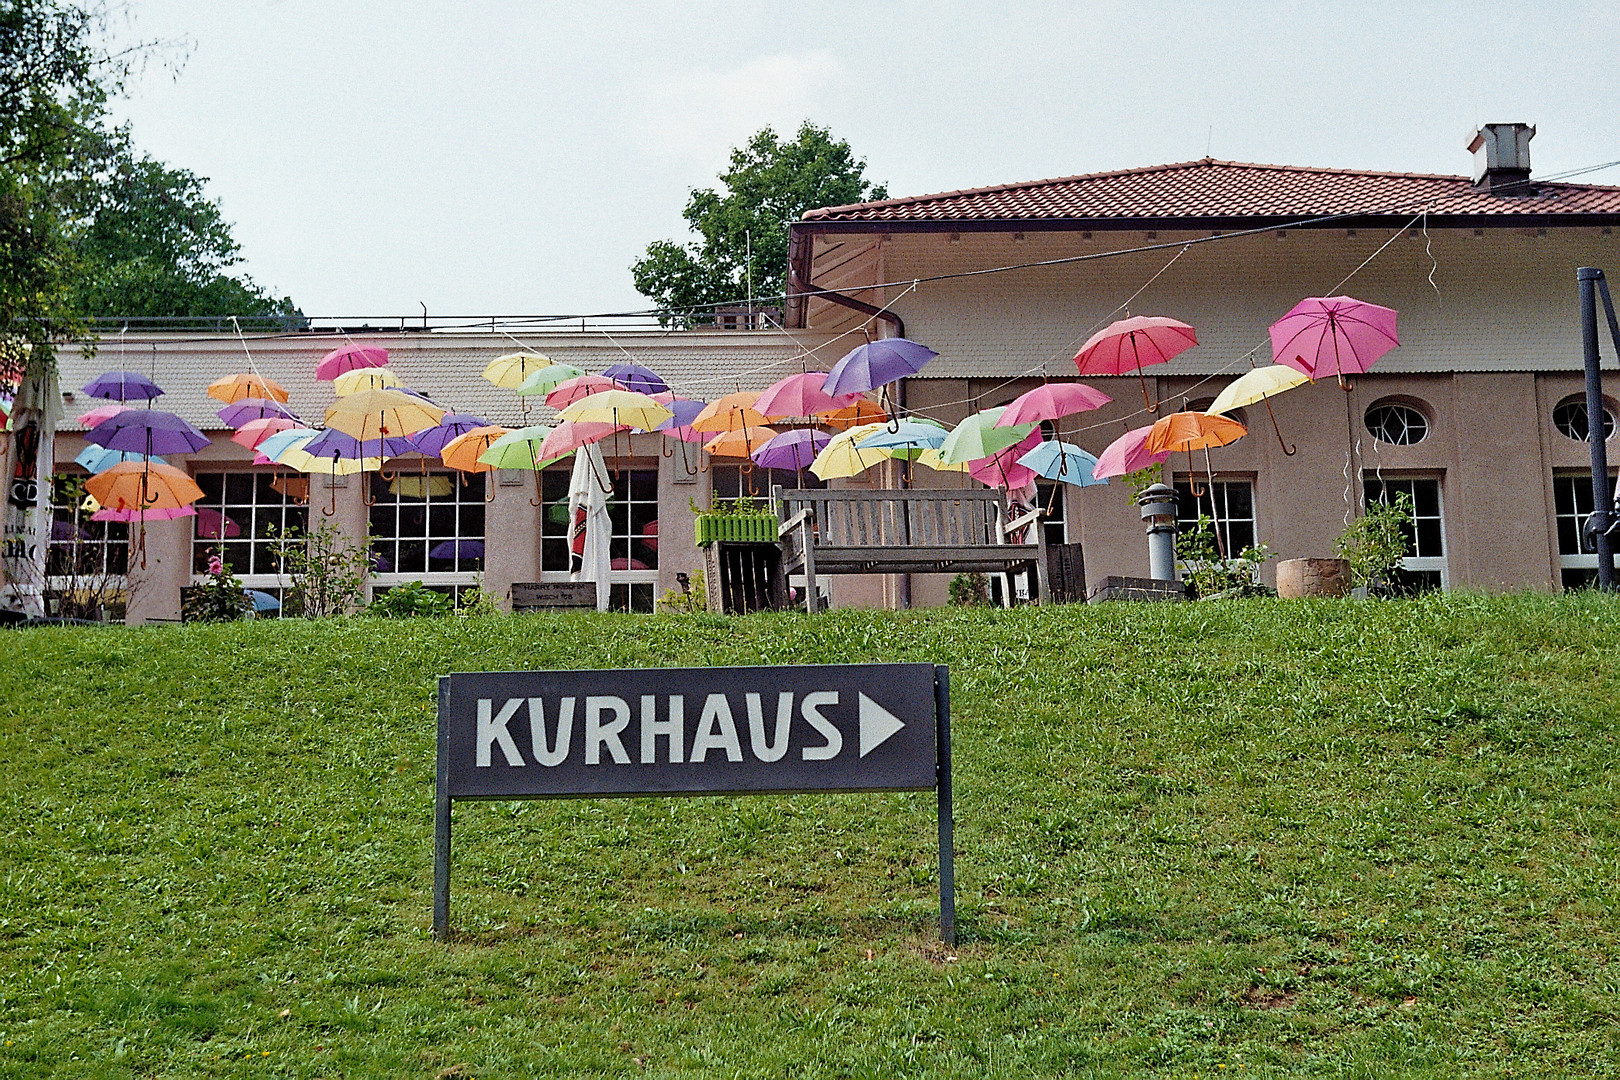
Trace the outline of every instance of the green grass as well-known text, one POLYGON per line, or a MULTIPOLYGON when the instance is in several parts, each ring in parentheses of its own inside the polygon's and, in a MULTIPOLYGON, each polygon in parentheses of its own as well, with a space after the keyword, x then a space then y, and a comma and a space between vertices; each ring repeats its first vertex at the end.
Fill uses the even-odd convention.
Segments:
POLYGON ((0 634, 0 1077, 1039 1076, 1587 1076, 1620 1074, 1620 856, 1616 754, 1620 604, 1592 596, 1451 597, 1405 602, 1276 602, 724 618, 567 615, 491 619, 26 631, 0 634), (449 670, 869 661, 943 661, 953 670, 961 946, 937 943, 933 797, 930 793, 467 804, 457 807, 453 944, 430 939, 434 677, 449 670))

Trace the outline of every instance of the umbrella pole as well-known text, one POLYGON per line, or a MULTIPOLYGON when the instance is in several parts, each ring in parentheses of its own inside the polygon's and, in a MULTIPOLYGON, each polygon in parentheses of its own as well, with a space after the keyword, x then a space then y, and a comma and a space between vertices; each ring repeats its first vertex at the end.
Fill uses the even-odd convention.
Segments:
POLYGON ((1156 414, 1160 403, 1151 401, 1146 386, 1145 377, 1142 373, 1142 367, 1139 346, 1136 340, 1136 335, 1134 331, 1130 336, 1134 356, 1137 362, 1135 369, 1137 371, 1146 409, 1151 414, 1156 414))
POLYGON ((1215 534, 1217 549, 1223 561, 1228 558, 1221 532, 1221 524, 1218 511, 1218 501, 1214 486, 1212 464, 1210 458, 1208 445, 1204 449, 1206 460, 1206 472, 1208 479, 1207 488, 1209 495, 1211 507, 1211 515, 1215 528, 1215 534))
POLYGON ((1337 324, 1333 313, 1329 311, 1328 315, 1329 331, 1333 338, 1337 379, 1340 388, 1348 394, 1353 388, 1352 383, 1346 379, 1342 371, 1337 324))
POLYGON ((1280 429, 1268 397, 1262 397, 1262 402, 1265 406, 1272 423, 1277 440, 1285 455, 1292 456, 1297 453, 1297 445, 1290 447, 1284 440, 1281 434, 1280 429))
POLYGON ((544 501, 541 480, 541 471, 537 468, 533 470, 535 493, 535 497, 529 500, 532 507, 539 507, 543 505, 544 501))

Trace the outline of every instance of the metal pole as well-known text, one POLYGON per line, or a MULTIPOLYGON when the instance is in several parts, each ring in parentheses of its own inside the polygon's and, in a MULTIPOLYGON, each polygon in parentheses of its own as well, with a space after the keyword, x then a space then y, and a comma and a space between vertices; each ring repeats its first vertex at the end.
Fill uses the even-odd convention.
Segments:
POLYGON ((943 665, 935 665, 935 685, 939 855, 940 927, 942 941, 953 948, 957 942, 954 885, 954 843, 950 722, 950 692, 949 669, 943 665))
MULTIPOLYGON (((1601 276, 1597 280, 1597 289, 1599 298, 1603 303, 1612 340, 1617 356, 1620 356, 1620 321, 1617 316, 1606 278, 1601 276)), ((1610 521, 1612 530, 1616 515, 1620 510, 1620 485, 1615 485, 1613 489, 1616 498, 1610 502, 1610 521)))
POLYGON ((1603 270, 1593 267, 1582 267, 1577 270, 1583 340, 1588 433, 1593 501, 1591 528, 1597 556, 1598 588, 1611 592, 1615 587, 1612 541, 1608 534, 1612 496, 1609 487, 1604 425, 1605 413, 1602 391, 1596 310, 1596 287, 1604 278, 1603 270))
POLYGON ((439 941, 449 940, 449 904, 451 841, 451 800, 449 792, 448 713, 449 677, 441 677, 439 681, 437 719, 437 746, 434 845, 433 909, 432 934, 439 941))

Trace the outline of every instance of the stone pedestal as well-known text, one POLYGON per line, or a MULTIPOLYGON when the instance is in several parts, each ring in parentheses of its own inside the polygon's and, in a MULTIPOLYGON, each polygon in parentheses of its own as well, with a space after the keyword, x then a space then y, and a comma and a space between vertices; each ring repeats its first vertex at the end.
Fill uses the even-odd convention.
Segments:
POLYGON ((1284 598, 1325 597, 1339 597, 1348 595, 1351 587, 1350 561, 1336 558, 1303 558, 1282 561, 1277 564, 1277 596, 1284 598))

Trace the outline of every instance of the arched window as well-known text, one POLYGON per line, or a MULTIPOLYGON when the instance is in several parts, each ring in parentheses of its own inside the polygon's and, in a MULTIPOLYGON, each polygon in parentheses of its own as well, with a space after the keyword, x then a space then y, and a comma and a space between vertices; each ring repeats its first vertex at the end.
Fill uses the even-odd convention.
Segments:
POLYGON ((1422 441, 1429 434, 1430 422, 1425 412, 1414 405, 1399 401, 1384 401, 1376 403, 1367 410, 1364 420, 1367 431, 1378 441, 1393 445, 1412 445, 1422 441))
MULTIPOLYGON (((1588 442, 1589 430, 1587 403, 1584 395, 1573 395, 1560 401, 1552 410, 1552 419, 1555 429, 1564 436, 1578 442, 1588 442)), ((1603 421, 1605 442, 1612 438, 1616 422, 1614 414, 1606 402, 1603 421)))

